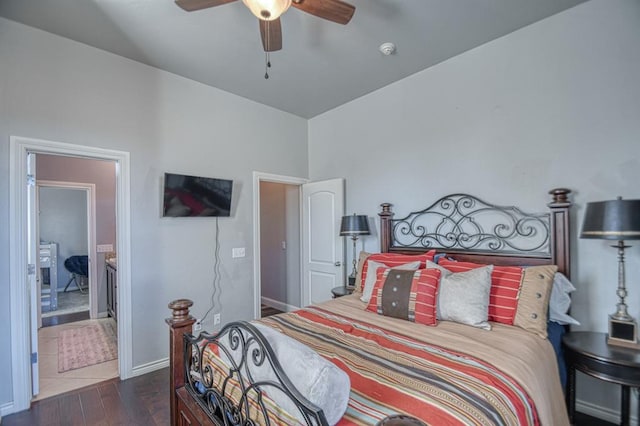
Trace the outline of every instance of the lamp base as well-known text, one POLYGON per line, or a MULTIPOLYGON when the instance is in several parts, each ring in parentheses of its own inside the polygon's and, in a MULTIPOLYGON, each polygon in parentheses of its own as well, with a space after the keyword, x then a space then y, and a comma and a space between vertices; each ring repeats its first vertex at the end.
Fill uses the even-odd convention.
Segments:
POLYGON ((347 287, 351 288, 355 287, 355 276, 351 275, 349 276, 348 277, 348 282, 347 287))
POLYGON ((633 319, 625 320, 614 319, 611 315, 609 318, 609 333, 607 339, 607 344, 612 345, 626 347, 640 350, 640 345, 638 342, 637 323, 633 319))

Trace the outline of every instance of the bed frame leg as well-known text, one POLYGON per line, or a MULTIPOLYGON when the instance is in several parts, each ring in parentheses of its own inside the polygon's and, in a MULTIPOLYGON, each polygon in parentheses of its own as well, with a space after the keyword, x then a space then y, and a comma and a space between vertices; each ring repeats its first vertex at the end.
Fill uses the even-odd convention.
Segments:
POLYGON ((185 384, 184 370, 183 366, 185 361, 183 346, 184 348, 183 338, 184 334, 189 334, 192 330, 192 326, 196 319, 190 315, 189 309, 193 304, 192 300, 184 299, 178 299, 168 304, 168 308, 172 310, 172 317, 164 320, 170 326, 170 334, 169 338, 170 348, 169 354, 170 358, 170 405, 171 425, 177 425, 177 401, 176 390, 185 384))

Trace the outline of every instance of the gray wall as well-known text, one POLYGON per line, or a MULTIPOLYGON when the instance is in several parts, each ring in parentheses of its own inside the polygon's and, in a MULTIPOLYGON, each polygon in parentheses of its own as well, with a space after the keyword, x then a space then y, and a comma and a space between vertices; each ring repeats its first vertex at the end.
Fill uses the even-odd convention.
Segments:
MULTIPOLYGON (((344 175, 347 183, 347 209, 376 217, 381 201, 396 204, 396 216, 426 207, 425 202, 450 192, 469 192, 495 204, 516 204, 529 211, 542 211, 549 200, 548 189, 562 186, 572 188, 575 205, 573 217, 573 281, 578 288, 573 298, 573 314, 583 325, 577 329, 606 331, 608 314, 614 311, 616 301, 617 263, 616 252, 604 241, 577 239, 585 202, 623 197, 640 199, 640 2, 627 0, 593 0, 475 49, 310 120, 309 169, 312 180, 344 175)), ((580 376, 578 384, 578 399, 619 411, 619 388, 580 376)), ((627 250, 627 277, 630 311, 638 319, 640 311, 640 243, 627 250)), ((379 250, 377 239, 366 238, 366 249, 379 250)))
MULTIPOLYGON (((161 177, 165 171, 234 179, 232 218, 220 218, 221 298, 216 310, 222 312, 222 322, 253 318, 252 171, 307 177, 307 121, 300 118, 150 67, 4 19, 0 19, 0 180, 0 293, 9 295, 9 135, 15 135, 125 151, 131 154, 132 325, 134 368, 168 356, 164 318, 169 315, 167 302, 182 297, 202 301, 209 300, 212 286, 215 239, 215 218, 165 219, 160 217, 161 177), (247 258, 231 259, 232 247, 247 247, 247 258)), ((0 348, 0 383, 0 406, 11 401, 11 330, 9 297, 0 300, 0 348)), ((192 313, 201 317, 208 307, 206 303, 197 303, 192 313)))

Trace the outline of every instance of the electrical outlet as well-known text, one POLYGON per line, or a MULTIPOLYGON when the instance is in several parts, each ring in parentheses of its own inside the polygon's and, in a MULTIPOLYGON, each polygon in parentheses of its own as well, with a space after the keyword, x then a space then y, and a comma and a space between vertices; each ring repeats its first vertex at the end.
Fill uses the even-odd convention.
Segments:
POLYGON ((239 247, 241 248, 232 248, 232 258, 238 258, 245 257, 245 248, 243 247, 239 247))
POLYGON ((214 313, 214 326, 217 325, 219 325, 221 322, 221 315, 220 313, 216 313, 215 315, 214 313))
POLYGON ((196 321, 193 325, 193 332, 201 331, 202 327, 202 325, 201 320, 196 320, 196 321))

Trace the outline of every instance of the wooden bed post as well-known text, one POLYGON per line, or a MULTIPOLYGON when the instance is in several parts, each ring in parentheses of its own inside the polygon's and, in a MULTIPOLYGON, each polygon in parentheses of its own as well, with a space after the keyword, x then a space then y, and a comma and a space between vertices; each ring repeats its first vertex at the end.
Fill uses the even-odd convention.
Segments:
POLYGON ((170 393, 171 425, 177 425, 177 402, 176 389, 185 385, 184 368, 184 345, 183 336, 187 333, 191 333, 193 323, 197 320, 189 314, 189 309, 193 304, 192 300, 184 299, 179 299, 167 304, 172 311, 172 317, 164 320, 170 326, 170 349, 169 353, 170 357, 170 393))
POLYGON ((391 203, 381 203, 382 210, 379 214, 381 222, 380 237, 381 248, 381 252, 384 253, 388 252, 391 242, 391 220, 394 214, 391 210, 391 203))
POLYGON ((572 204, 568 199, 571 190, 564 188, 557 188, 548 191, 553 197, 553 201, 547 205, 551 211, 550 224, 551 240, 552 244, 551 249, 552 263, 558 265, 558 271, 562 272, 569 280, 571 276, 570 249, 570 218, 569 211, 572 204))

